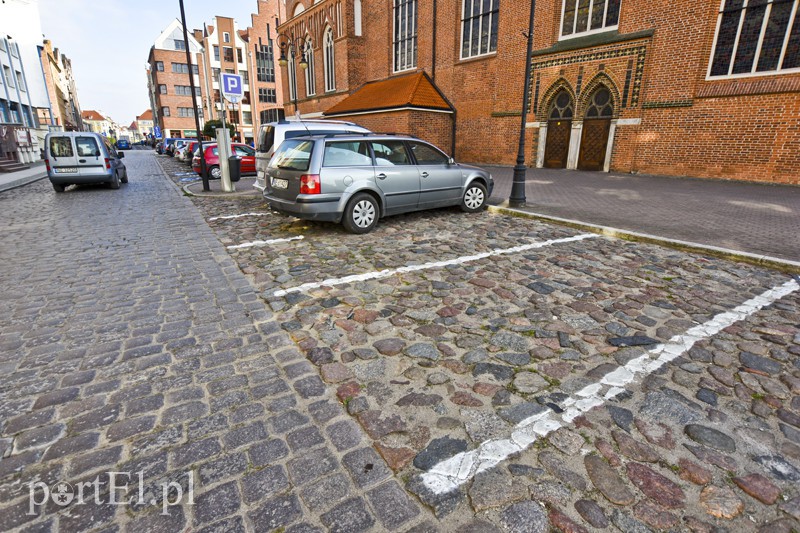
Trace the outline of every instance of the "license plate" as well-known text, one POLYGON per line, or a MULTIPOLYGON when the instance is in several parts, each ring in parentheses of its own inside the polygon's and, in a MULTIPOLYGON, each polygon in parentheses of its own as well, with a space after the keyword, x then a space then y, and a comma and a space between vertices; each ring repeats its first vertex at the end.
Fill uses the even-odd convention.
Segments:
POLYGON ((75 167, 64 167, 62 168, 57 168, 55 169, 56 173, 77 173, 77 168, 75 167))
POLYGON ((288 187, 288 180, 284 179, 280 179, 274 178, 272 180, 272 186, 273 188, 282 189, 287 189, 288 187))

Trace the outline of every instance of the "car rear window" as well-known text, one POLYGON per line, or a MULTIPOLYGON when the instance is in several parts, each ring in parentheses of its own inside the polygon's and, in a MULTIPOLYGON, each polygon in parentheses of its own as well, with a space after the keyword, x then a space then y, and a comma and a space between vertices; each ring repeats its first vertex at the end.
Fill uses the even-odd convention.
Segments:
POLYGON ((260 152, 268 153, 272 149, 274 142, 275 131, 274 127, 269 125, 262 128, 259 132, 259 136, 257 145, 260 152))
POLYGON ((372 166, 372 159, 367 146, 367 142, 348 141, 350 142, 330 142, 326 144, 323 160, 323 167, 372 166))
POLYGON ((99 147, 94 137, 76 137, 75 140, 76 147, 79 157, 88 157, 95 156, 99 151, 99 147))
POLYGON ((72 144, 70 137, 60 137, 54 136, 50 138, 50 152, 53 157, 73 157, 74 155, 72 144))
POLYGON ((275 168, 304 171, 308 170, 313 149, 314 141, 302 140, 286 140, 278 148, 269 163, 270 168, 275 168))

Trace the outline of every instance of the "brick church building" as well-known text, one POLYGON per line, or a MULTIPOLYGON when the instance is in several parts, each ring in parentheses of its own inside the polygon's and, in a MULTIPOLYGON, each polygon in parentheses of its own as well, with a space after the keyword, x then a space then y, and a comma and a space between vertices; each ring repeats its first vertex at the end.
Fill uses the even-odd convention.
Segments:
MULTIPOLYGON (((668 3, 643 0, 540 0, 536 2, 529 106, 527 110, 527 165, 540 167, 661 174, 800 184, 800 0, 676 0, 668 3)), ((522 107, 530 1, 490 0, 287 0, 286 21, 280 21, 277 54, 282 52, 287 60, 283 85, 286 114, 351 120, 374 130, 409 133, 427 139, 464 161, 510 165, 515 163, 522 107)))

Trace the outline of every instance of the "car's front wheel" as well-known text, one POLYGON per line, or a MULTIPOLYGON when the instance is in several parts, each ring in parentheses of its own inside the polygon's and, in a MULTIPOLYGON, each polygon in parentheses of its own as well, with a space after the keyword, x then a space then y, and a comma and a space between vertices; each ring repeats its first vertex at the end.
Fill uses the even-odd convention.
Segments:
POLYGON ((125 170, 123 176, 120 181, 122 182, 120 183, 126 184, 128 183, 128 179, 127 170, 125 170))
POLYGON ((482 210, 485 206, 487 197, 486 188, 481 184, 473 181, 467 188, 462 199, 461 206, 462 210, 469 213, 473 213, 482 210))
POLYGON ((222 175, 220 168, 221 167, 214 165, 216 166, 211 166, 208 170, 208 174, 211 179, 221 179, 221 175, 222 175))
POLYGON ((379 216, 379 207, 377 202, 374 197, 366 193, 359 193, 352 198, 348 204, 345 210, 342 223, 347 231, 357 234, 364 234, 370 232, 377 224, 379 216))

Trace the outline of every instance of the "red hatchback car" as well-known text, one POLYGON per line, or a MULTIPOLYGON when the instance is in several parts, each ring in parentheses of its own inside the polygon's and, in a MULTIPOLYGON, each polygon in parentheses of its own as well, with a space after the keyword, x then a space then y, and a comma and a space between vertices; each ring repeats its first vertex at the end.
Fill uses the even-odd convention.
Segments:
MULTIPOLYGON (((246 144, 231 143, 232 154, 241 158, 241 175, 256 175, 255 160, 255 150, 246 144)), ((217 143, 209 144, 204 143, 203 146, 205 153, 206 166, 209 179, 221 179, 221 171, 219 165, 219 155, 217 143)), ((196 150, 192 160, 192 168, 196 173, 201 174, 201 167, 199 155, 196 150)))

